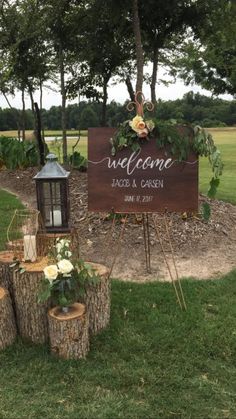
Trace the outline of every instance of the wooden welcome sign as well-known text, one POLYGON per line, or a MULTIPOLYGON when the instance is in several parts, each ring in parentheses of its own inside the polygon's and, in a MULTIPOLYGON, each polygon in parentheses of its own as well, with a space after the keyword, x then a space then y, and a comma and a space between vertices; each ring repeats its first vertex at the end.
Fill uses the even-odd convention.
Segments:
POLYGON ((190 154, 186 162, 179 162, 163 149, 157 149, 155 138, 148 141, 143 140, 142 148, 136 153, 127 148, 117 152, 116 156, 112 157, 110 140, 116 131, 114 128, 89 128, 88 133, 88 207, 89 211, 125 213, 142 213, 172 211, 179 212, 198 210, 198 160, 194 152, 190 154))

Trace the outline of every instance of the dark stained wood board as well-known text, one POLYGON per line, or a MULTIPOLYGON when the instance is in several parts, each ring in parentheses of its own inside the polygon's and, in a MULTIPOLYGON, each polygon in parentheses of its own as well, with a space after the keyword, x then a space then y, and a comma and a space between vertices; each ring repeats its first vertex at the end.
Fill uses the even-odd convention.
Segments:
POLYGON ((155 139, 147 140, 142 140, 142 147, 140 152, 135 154, 129 149, 124 149, 118 152, 115 157, 111 157, 111 145, 109 141, 117 130, 113 128, 88 128, 88 210, 96 212, 141 213, 172 211, 177 212, 190 212, 198 210, 198 157, 192 152, 188 157, 187 162, 178 162, 169 154, 163 149, 157 149, 155 139))

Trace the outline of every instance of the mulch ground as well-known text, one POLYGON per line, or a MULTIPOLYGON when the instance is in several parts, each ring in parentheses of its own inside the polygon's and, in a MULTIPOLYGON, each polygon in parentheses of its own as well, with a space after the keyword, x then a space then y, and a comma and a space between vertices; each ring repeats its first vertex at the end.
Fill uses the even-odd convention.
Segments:
MULTIPOLYGON (((146 271, 143 232, 140 217, 130 216, 123 228, 125 217, 117 217, 114 230, 112 232, 113 220, 108 214, 100 213, 88 213, 87 204, 87 175, 74 170, 71 174, 70 183, 71 224, 78 229, 80 240, 80 251, 83 258, 90 261, 112 265, 114 255, 118 254, 112 276, 125 280, 144 281, 157 280, 170 280, 161 247, 156 235, 152 215, 149 216, 150 226, 151 262, 152 272, 148 275, 146 271), (119 242, 119 235, 124 227, 124 238, 119 242)), ((181 214, 167 214, 166 218, 179 274, 181 276, 190 276, 201 279, 221 276, 236 267, 236 206, 220 201, 211 201, 212 215, 211 219, 207 222, 197 215, 184 219, 181 214)), ((37 171, 34 167, 23 170, 0 170, 0 188, 8 190, 17 195, 27 206, 36 207, 35 183, 33 177, 37 171)), ((172 260, 164 216, 156 214, 156 222, 170 266, 173 272, 172 260)), ((207 200, 205 196, 199 195, 199 204, 207 200)))

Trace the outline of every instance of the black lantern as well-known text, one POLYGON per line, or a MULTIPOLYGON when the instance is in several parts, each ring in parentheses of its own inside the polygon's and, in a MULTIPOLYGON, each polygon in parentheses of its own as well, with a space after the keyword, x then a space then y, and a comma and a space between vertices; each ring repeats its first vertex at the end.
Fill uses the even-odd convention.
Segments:
POLYGON ((51 152, 46 158, 47 161, 45 165, 42 169, 34 178, 36 182, 37 201, 38 209, 41 214, 44 226, 47 232, 53 233, 57 233, 69 231, 69 215, 70 211, 69 200, 69 191, 68 178, 71 172, 67 172, 57 161, 57 157, 51 152))

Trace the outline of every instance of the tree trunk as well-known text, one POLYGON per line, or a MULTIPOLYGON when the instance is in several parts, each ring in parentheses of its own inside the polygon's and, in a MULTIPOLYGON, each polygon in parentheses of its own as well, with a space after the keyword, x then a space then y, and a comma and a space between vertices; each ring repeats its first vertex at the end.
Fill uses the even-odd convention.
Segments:
POLYGON ((41 123, 41 127, 42 139, 45 144, 45 139, 44 126, 44 122, 42 117, 43 101, 43 84, 40 80, 40 107, 41 123))
POLYGON ((151 93, 151 100, 154 105, 156 102, 156 85, 157 79, 158 61, 158 49, 156 46, 153 53, 153 65, 151 83, 151 87, 150 85, 151 93))
POLYGON ((107 327, 110 321, 111 289, 111 282, 109 276, 109 269, 102 265, 94 263, 89 263, 96 272, 100 277, 97 284, 93 285, 87 285, 85 288, 85 293, 81 301, 86 305, 88 313, 89 319, 89 330, 92 335, 96 334, 100 331, 107 327))
POLYGON ((16 337, 17 332, 16 331, 16 327, 13 309, 12 306, 11 299, 9 293, 6 289, 2 288, 0 288, 0 349, 4 349, 5 348, 13 343, 16 337))
POLYGON ((28 86, 28 92, 30 97, 31 103, 31 107, 34 119, 34 134, 37 139, 37 134, 36 130, 37 124, 36 115, 34 105, 34 101, 33 94, 31 86, 28 86))
POLYGON ((37 301, 39 292, 41 288, 41 283, 44 276, 40 266, 37 271, 36 264, 25 264, 21 265, 26 269, 24 273, 20 273, 19 271, 14 271, 13 280, 13 288, 15 299, 17 324, 20 336, 34 343, 45 343, 48 339, 48 334, 47 313, 50 303, 38 303, 37 301), (34 271, 29 270, 31 269, 35 269, 34 271))
POLYGON ((67 147, 66 126, 66 98, 65 79, 64 58, 62 47, 60 45, 59 56, 59 64, 60 72, 61 92, 62 101, 61 116, 61 126, 62 130, 63 150, 63 164, 67 163, 67 147))
POLYGON ((63 313, 60 307, 55 307, 49 310, 48 315, 49 332, 50 340, 51 352, 64 359, 76 359, 85 358, 89 350, 88 318, 84 304, 75 303, 70 306, 68 313, 63 313))
POLYGON ((131 101, 133 101, 134 103, 135 99, 135 95, 131 81, 130 77, 128 75, 125 81, 127 88, 131 101))
POLYGON ((36 121, 36 133, 37 143, 39 151, 40 160, 40 164, 42 167, 45 163, 45 144, 42 138, 41 133, 41 117, 39 108, 37 103, 35 101, 34 105, 35 109, 36 121))
POLYGON ((25 141, 25 92, 23 88, 22 90, 22 119, 21 117, 22 123, 22 140, 25 141))
POLYGON ((103 96, 102 109, 101 122, 101 126, 106 126, 106 119, 107 103, 108 95, 107 90, 108 80, 110 79, 104 79, 103 84, 103 96))
POLYGON ((133 28, 133 29, 135 41, 136 57, 137 63, 137 77, 136 88, 136 92, 141 91, 142 91, 143 80, 143 76, 144 58, 142 45, 141 36, 140 23, 138 9, 138 0, 133 0, 132 3, 133 28))

